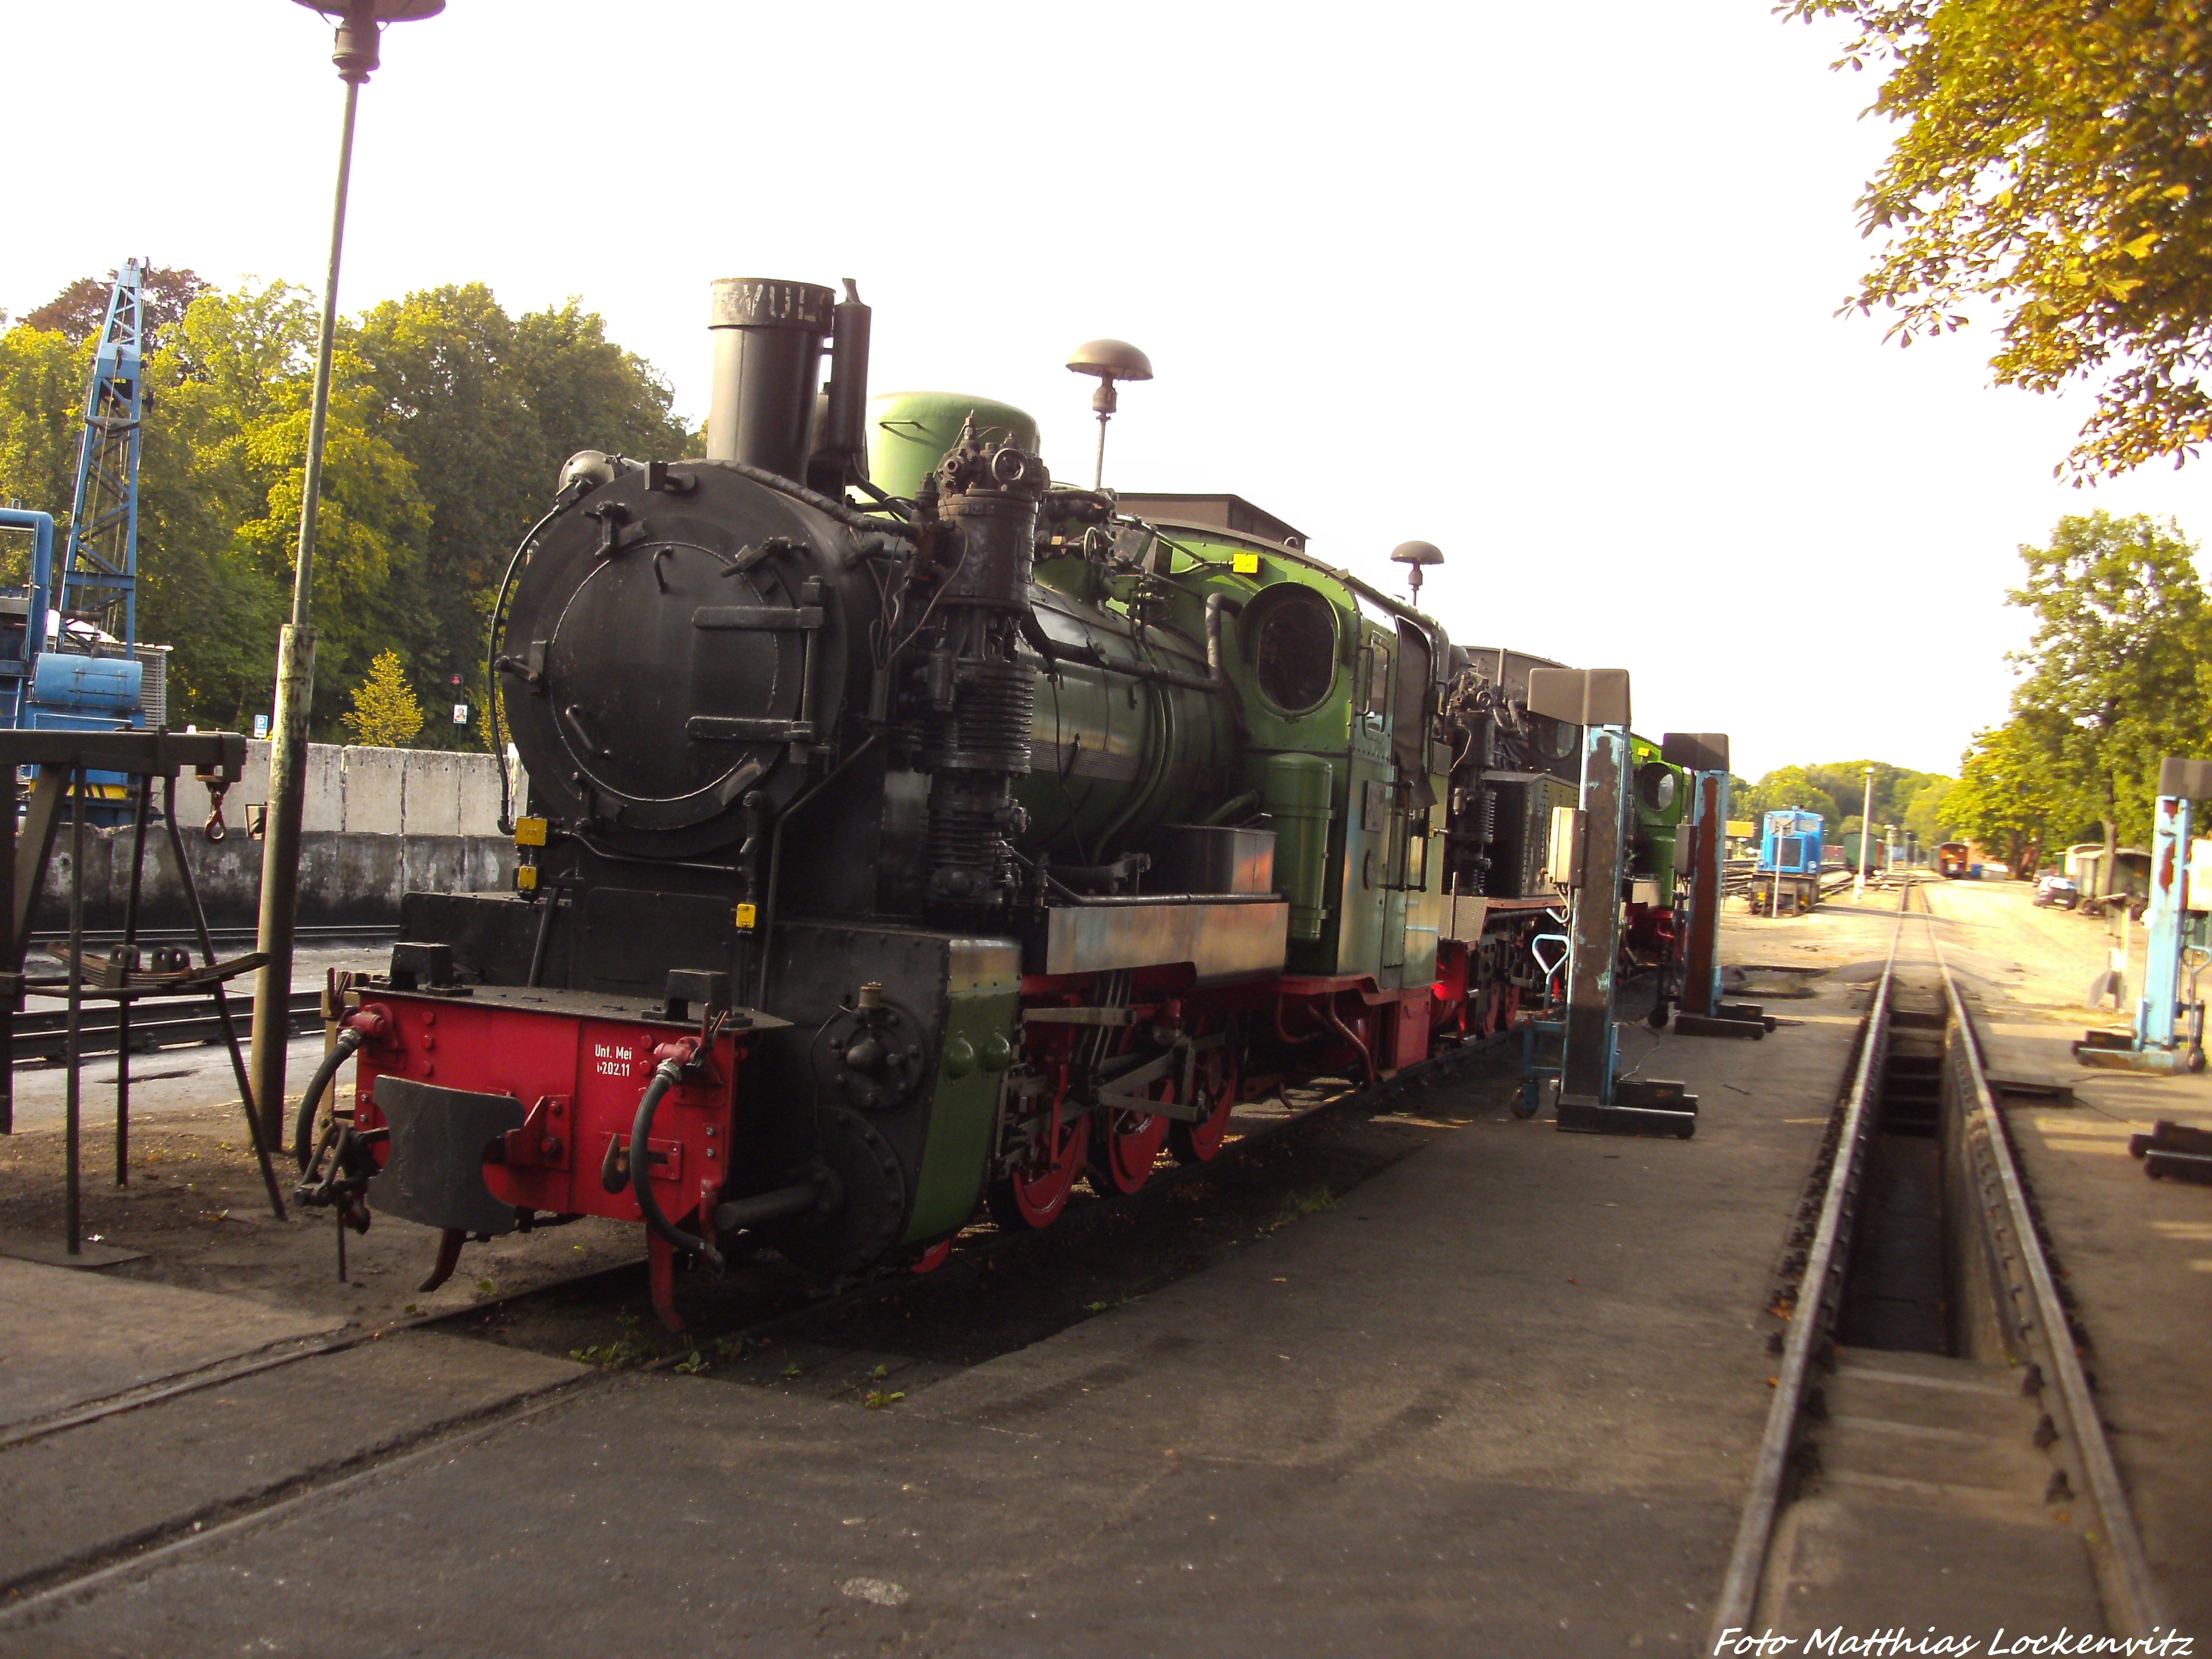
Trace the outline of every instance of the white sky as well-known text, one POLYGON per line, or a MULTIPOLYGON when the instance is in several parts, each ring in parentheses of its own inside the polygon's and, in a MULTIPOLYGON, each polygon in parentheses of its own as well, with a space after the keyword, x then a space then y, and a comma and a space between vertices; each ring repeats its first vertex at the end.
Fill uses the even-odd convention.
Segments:
MULTIPOLYGON (((2001 596, 2058 516, 2097 507, 2201 521, 2199 472, 2156 470, 2084 492, 2051 477, 2087 404, 1990 388, 1985 332, 1899 351, 1875 320, 1832 315, 1868 260, 1850 205, 1887 144, 1887 128, 1856 119, 1876 83, 1826 69, 1840 35, 1776 21, 1764 0, 1316 7, 1213 3, 954 7, 454 0, 443 17, 394 28, 364 95, 341 304, 349 313, 414 289, 480 278, 518 311, 576 295, 672 378, 686 416, 704 411, 706 284, 720 275, 857 281, 875 311, 874 387, 938 386, 1006 398, 1038 415, 1056 473, 1089 479, 1091 385, 1060 367, 1077 342, 1115 334, 1145 348, 1161 378, 1123 391, 1108 478, 1126 489, 1236 491, 1308 532, 1316 551, 1395 586, 1388 550, 1418 536, 1446 550, 1424 594, 1455 638, 1632 670, 1638 729, 1729 730, 1738 771, 1866 756, 1948 772, 1972 729, 2002 718, 2022 619, 2001 596)), ((320 283, 341 95, 322 20, 281 0, 101 0, 96 39, 80 6, 14 6, 0 27, 0 151, 13 158, 0 258, 0 307, 18 314, 133 252, 230 284, 248 274, 320 283), (102 125, 132 134, 134 167, 91 135, 102 125)))

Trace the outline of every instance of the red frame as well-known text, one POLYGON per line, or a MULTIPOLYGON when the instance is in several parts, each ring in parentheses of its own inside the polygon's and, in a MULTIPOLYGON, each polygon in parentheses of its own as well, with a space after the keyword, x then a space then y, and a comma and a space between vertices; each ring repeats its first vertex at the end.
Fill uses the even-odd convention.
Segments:
MULTIPOLYGON (((383 1030, 357 1053, 356 1127, 366 1130, 383 1123, 372 1102, 375 1079, 387 1073, 474 1092, 514 1096, 526 1107, 526 1125, 505 1136, 502 1162, 484 1164, 486 1186, 500 1201, 541 1211, 641 1222, 637 1199, 626 1181, 617 1192, 607 1192, 600 1173, 611 1137, 627 1145, 640 1099, 653 1072, 655 1048, 701 1032, 689 1024, 611 1019, 378 989, 363 995, 362 1011, 380 1011, 383 1030)), ((678 1224, 700 1209, 710 1213, 728 1175, 744 1031, 716 1034, 703 1074, 671 1088, 656 1116, 652 1175, 663 1212, 678 1224)))

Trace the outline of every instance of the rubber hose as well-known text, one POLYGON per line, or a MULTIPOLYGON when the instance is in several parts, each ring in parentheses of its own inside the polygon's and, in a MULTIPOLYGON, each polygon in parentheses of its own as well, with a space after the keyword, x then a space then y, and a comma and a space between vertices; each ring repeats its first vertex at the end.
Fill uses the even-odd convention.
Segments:
POLYGON ((633 1124, 629 1161, 632 1188, 647 1229, 678 1250, 701 1255, 715 1272, 722 1271, 725 1261, 719 1251, 702 1239, 684 1232, 669 1222, 650 1188, 650 1134, 658 1107, 669 1089, 681 1080, 681 1072, 674 1061, 664 1060, 659 1065, 640 1103, 633 1124))
POLYGON ((501 835, 513 834, 513 805, 500 710, 500 687, 496 664, 499 637, 507 599, 514 576, 529 549, 548 525, 572 503, 557 501, 556 506, 528 529, 506 565, 487 630, 486 693, 490 701, 487 723, 489 744, 499 767, 501 784, 501 811, 499 825, 501 835))
POLYGON ((335 1044, 309 1081, 295 1120, 294 1152, 301 1172, 306 1174, 316 1149, 311 1140, 316 1113, 324 1092, 330 1087, 340 1066, 357 1051, 364 1039, 360 1031, 346 1028, 340 1032, 335 1044))

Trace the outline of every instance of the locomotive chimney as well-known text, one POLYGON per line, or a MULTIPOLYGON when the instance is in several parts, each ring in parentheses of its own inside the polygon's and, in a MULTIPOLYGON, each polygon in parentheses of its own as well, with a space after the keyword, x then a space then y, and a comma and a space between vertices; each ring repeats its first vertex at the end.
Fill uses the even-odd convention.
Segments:
POLYGON ((836 297, 833 289, 812 284, 763 279, 727 278, 712 283, 709 323, 714 343, 707 447, 708 459, 739 461, 766 469, 793 481, 804 481, 822 350, 832 331, 836 297))

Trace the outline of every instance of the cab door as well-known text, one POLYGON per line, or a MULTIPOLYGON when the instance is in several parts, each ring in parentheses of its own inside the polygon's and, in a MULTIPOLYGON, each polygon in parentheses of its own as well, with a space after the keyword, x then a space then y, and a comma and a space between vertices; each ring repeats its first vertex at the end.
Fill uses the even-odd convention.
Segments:
POLYGON ((1427 983, 1435 977, 1441 907, 1433 896, 1430 855, 1437 804, 1430 775, 1433 652, 1430 635, 1410 619, 1398 620, 1394 681, 1391 691, 1391 741, 1395 801, 1394 835, 1395 912, 1387 920, 1401 986, 1427 983))

